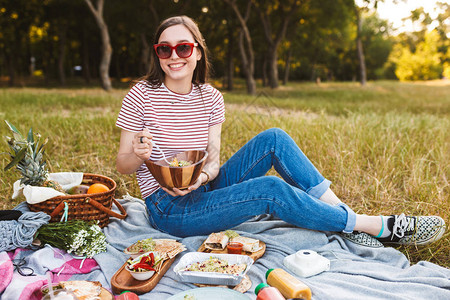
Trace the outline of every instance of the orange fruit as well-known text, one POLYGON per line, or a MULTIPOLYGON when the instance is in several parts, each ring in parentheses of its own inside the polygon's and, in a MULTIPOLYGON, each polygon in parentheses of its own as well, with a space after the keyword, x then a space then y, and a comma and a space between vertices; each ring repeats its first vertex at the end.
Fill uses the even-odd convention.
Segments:
POLYGON ((91 185, 90 186, 88 190, 87 189, 87 194, 89 194, 100 193, 109 191, 109 188, 105 185, 100 183, 96 183, 91 185))

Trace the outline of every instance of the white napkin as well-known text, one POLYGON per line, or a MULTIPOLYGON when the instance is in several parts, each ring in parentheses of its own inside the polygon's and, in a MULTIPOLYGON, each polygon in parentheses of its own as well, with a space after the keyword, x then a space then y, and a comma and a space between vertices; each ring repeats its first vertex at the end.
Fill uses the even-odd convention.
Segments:
POLYGON ((65 191, 67 191, 73 187, 81 184, 83 177, 83 173, 81 172, 60 172, 56 173, 49 173, 49 179, 58 182, 62 187, 65 191))
MULTIPOLYGON (((46 187, 41 187, 21 184, 19 179, 13 184, 13 193, 12 198, 14 199, 23 194, 25 197, 28 204, 34 204, 42 202, 57 196, 66 195, 52 188, 46 187)), ((48 176, 49 179, 57 182, 61 184, 62 188, 66 191, 75 186, 81 184, 83 177, 83 172, 60 172, 58 173, 50 173, 48 176)))

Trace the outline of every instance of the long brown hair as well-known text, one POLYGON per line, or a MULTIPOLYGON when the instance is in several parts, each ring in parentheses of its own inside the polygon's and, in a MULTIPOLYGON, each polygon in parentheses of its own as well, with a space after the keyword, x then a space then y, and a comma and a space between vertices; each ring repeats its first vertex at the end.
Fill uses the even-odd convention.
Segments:
MULTIPOLYGON (((175 16, 162 21, 156 31, 154 38, 154 44, 157 44, 162 33, 166 29, 172 26, 181 24, 185 26, 192 34, 196 43, 198 43, 197 49, 201 51, 201 58, 197 63, 196 67, 193 74, 192 83, 195 85, 206 83, 209 76, 210 64, 208 58, 208 52, 206 44, 202 35, 196 23, 191 18, 184 16, 175 16)), ((159 63, 159 59, 154 51, 151 51, 150 62, 150 69, 147 75, 146 75, 139 80, 144 80, 154 87, 160 87, 164 80, 164 73, 159 63)))

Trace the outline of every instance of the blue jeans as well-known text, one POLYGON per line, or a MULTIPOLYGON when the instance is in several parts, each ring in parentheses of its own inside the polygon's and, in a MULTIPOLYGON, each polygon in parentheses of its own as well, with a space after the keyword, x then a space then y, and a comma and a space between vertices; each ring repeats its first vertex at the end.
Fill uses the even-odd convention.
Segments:
POLYGON ((150 222, 156 229, 181 237, 203 235, 231 228, 261 214, 271 214, 287 222, 299 227, 323 231, 352 232, 355 225, 356 215, 349 207, 342 203, 334 206, 318 200, 332 183, 321 175, 288 134, 276 127, 265 131, 254 137, 229 159, 220 169, 219 175, 211 182, 184 196, 173 197, 160 189, 145 199, 149 215, 150 222), (275 176, 264 176, 273 166, 283 179, 275 176))

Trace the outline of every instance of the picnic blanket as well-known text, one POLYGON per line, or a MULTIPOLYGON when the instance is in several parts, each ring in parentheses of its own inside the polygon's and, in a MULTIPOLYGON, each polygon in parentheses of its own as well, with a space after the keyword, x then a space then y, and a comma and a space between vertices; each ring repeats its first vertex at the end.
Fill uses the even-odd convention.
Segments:
MULTIPOLYGON (((450 270, 432 263, 424 261, 411 265, 408 260, 402 253, 391 247, 373 248, 356 245, 332 233, 301 229, 269 216, 260 216, 233 228, 239 234, 261 240, 266 243, 266 251, 263 257, 257 260, 247 273, 252 281, 252 287, 245 294, 251 299, 255 299, 254 289, 258 283, 265 282, 265 273, 270 268, 284 268, 282 258, 303 249, 311 249, 332 260, 330 270, 308 278, 298 278, 311 288, 314 299, 419 299, 450 299, 450 270)), ((112 218, 110 224, 103 229, 109 244, 106 252, 97 255, 92 259, 85 260, 80 269, 81 262, 60 251, 47 246, 36 251, 19 249, 14 252, 0 252, 0 276, 8 281, 9 276, 3 276, 2 269, 13 268, 8 259, 18 255, 27 258, 30 265, 39 276, 23 277, 14 272, 0 297, 2 299, 35 299, 33 292, 46 283, 45 273, 50 270, 54 276, 52 281, 63 280, 99 280, 106 289, 110 288, 110 281, 115 272, 126 262, 127 257, 122 250, 139 239, 151 238, 169 238, 176 239, 186 245, 188 251, 196 251, 208 236, 199 236, 180 238, 153 229, 148 221, 145 204, 142 200, 127 196, 119 201, 129 213, 125 221, 112 218)), ((173 268, 184 253, 179 255, 172 266, 154 289, 149 293, 140 295, 140 299, 165 299, 184 290, 195 288, 194 284, 177 282, 173 268)), ((26 204, 16 207, 23 211, 27 211, 26 204)))

